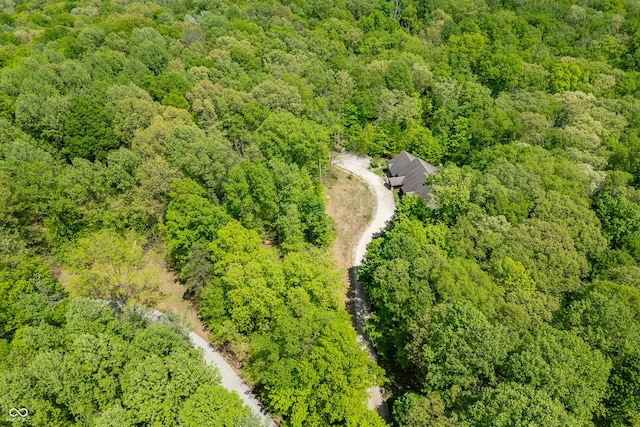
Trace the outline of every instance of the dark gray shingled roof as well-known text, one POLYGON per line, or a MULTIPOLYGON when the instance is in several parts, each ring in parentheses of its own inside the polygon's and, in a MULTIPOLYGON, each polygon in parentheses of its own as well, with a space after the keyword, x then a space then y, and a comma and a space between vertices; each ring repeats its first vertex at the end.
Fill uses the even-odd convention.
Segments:
POLYGON ((387 162, 389 173, 391 186, 398 186, 397 182, 400 181, 402 192, 409 195, 414 194, 420 195, 423 199, 427 198, 430 187, 423 184, 426 177, 437 172, 437 168, 425 161, 416 157, 405 151, 400 153, 392 159, 387 162))
POLYGON ((389 184, 393 187, 398 187, 403 185, 404 177, 405 176, 400 176, 402 177, 390 177, 389 180, 389 184))

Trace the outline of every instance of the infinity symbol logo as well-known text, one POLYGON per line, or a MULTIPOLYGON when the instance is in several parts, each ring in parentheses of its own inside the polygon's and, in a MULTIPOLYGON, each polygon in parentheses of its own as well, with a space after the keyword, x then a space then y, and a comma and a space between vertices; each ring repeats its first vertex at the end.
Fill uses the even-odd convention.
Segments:
POLYGON ((11 408, 9 411, 9 415, 12 417, 17 417, 19 416, 24 418, 28 416, 28 410, 25 408, 21 408, 19 409, 15 408, 11 408))

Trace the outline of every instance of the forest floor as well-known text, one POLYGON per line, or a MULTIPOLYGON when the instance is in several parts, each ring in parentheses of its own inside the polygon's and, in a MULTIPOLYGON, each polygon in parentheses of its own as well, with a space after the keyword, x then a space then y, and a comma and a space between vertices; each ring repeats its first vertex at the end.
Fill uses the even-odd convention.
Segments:
POLYGON ((191 330, 190 339, 197 348, 203 349, 205 361, 209 364, 215 366, 220 374, 222 386, 231 391, 235 391, 249 408, 267 422, 269 426, 275 427, 275 423, 270 418, 268 414, 264 411, 260 402, 251 389, 241 378, 238 363, 227 355, 216 351, 210 343, 208 333, 199 319, 195 308, 191 302, 183 299, 185 288, 178 280, 175 274, 167 269, 163 260, 162 265, 162 283, 159 291, 167 296, 157 306, 158 310, 165 313, 170 312, 178 316, 181 322, 191 330))
POLYGON ((166 265, 162 265, 162 273, 161 282, 162 284, 160 289, 161 293, 166 294, 166 298, 159 303, 157 308, 163 312, 171 312, 175 314, 185 326, 192 330, 200 337, 208 341, 208 333, 200 321, 197 314, 197 310, 190 301, 183 299, 185 288, 178 280, 174 273, 167 270, 166 265))
MULTIPOLYGON (((255 414, 260 416, 270 427, 275 427, 275 423, 270 418, 268 414, 264 411, 260 402, 254 394, 248 384, 244 383, 240 374, 239 363, 227 354, 216 351, 210 343, 208 333, 198 318, 197 311, 190 301, 183 299, 185 288, 178 280, 176 274, 169 270, 164 260, 166 256, 164 247, 160 245, 152 247, 150 252, 145 256, 144 261, 149 269, 160 274, 160 286, 158 291, 163 297, 156 307, 155 313, 160 312, 166 314, 171 313, 176 316, 182 324, 192 331, 189 335, 195 347, 203 349, 203 357, 207 363, 217 368, 219 373, 222 386, 228 390, 237 393, 242 400, 255 414)), ((65 289, 69 290, 69 273, 59 267, 56 276, 65 289)))

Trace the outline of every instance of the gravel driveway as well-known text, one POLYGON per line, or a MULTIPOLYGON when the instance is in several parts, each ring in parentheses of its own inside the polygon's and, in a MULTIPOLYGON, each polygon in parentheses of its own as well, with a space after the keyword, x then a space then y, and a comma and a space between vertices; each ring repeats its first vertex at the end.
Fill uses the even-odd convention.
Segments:
MULTIPOLYGON (((363 261, 368 243, 385 228, 387 223, 393 216, 395 209, 395 204, 392 192, 385 187, 385 183, 383 179, 369 170, 370 159, 347 153, 341 153, 335 156, 334 165, 358 177, 368 184, 370 191, 374 194, 376 201, 376 209, 373 219, 361 236, 353 252, 351 278, 354 288, 354 300, 353 304, 354 314, 354 324, 358 337, 358 341, 365 344, 371 360, 376 361, 375 353, 370 341, 363 330, 363 326, 369 318, 369 305, 362 286, 355 278, 357 269, 363 261)), ((377 410, 384 419, 389 419, 388 409, 383 397, 383 393, 381 387, 374 387, 369 390, 370 398, 368 402, 368 408, 377 410)))
POLYGON ((233 369, 209 343, 192 331, 189 336, 195 347, 200 348, 204 350, 204 358, 207 363, 215 367, 219 373, 221 378, 221 383, 223 387, 230 391, 235 392, 239 395, 245 405, 251 409, 253 413, 258 414, 263 420, 268 422, 270 427, 275 427, 275 424, 263 409, 260 402, 253 394, 247 386, 233 369))
MULTIPOLYGON (((366 182, 376 199, 376 208, 374 217, 362 235, 353 251, 352 264, 356 269, 361 263, 366 252, 366 247, 373 237, 384 228, 393 215, 395 209, 395 205, 392 193, 386 188, 381 177, 369 171, 369 159, 346 153, 341 153, 335 157, 334 165, 358 177, 366 182)), ((217 368, 221 378, 221 383, 226 389, 237 393, 245 404, 255 413, 260 415, 270 426, 275 427, 275 425, 263 408, 258 400, 234 370, 211 345, 192 331, 189 335, 195 347, 204 349, 204 358, 207 363, 217 368)), ((354 307, 355 315, 354 322, 359 341, 366 346, 370 358, 375 362, 375 355, 372 345, 364 333, 362 327, 369 317, 369 306, 360 283, 354 280, 354 307)), ((377 411, 383 418, 388 419, 388 410, 381 387, 374 387, 369 390, 370 398, 368 402, 368 407, 377 411)))
MULTIPOLYGON (((276 427, 266 411, 262 408, 261 404, 257 398, 234 370, 214 348, 204 339, 194 332, 190 332, 189 337, 194 346, 204 350, 203 356, 206 363, 214 367, 220 375, 222 386, 229 391, 237 393, 243 402, 253 413, 257 415, 271 427, 276 427)), ((160 311, 153 309, 149 309, 145 315, 152 320, 158 320, 162 319, 164 315, 160 311)))

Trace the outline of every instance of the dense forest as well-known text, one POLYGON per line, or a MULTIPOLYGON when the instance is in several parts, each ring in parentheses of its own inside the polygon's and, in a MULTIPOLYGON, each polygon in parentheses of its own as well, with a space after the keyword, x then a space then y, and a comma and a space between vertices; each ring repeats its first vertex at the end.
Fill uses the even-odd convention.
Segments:
POLYGON ((346 290, 326 249, 332 239, 319 176, 327 166, 336 119, 344 106, 343 92, 320 98, 340 77, 353 84, 348 74, 332 68, 321 53, 312 53, 307 46, 320 42, 302 18, 283 5, 261 3, 240 5, 229 2, 31 2, 2 2, 0 64, 0 401, 3 422, 10 408, 27 407, 34 425, 184 425, 243 426, 252 424, 239 400, 229 396, 181 337, 135 319, 137 305, 153 306, 161 300, 161 258, 179 275, 210 333, 212 342, 232 354, 268 409, 284 426, 383 425, 377 414, 366 407, 367 388, 382 380, 382 373, 359 346, 343 301, 346 290), (110 302, 112 309, 82 301, 83 297, 110 302))
POLYGON ((0 418, 12 407, 28 407, 35 425, 187 425, 250 426, 257 422, 200 359, 175 321, 151 322, 138 309, 160 302, 161 259, 179 276, 215 344, 233 356, 267 408, 283 426, 383 426, 383 420, 366 407, 367 387, 385 382, 395 426, 464 425, 638 425, 640 414, 640 5, 631 0, 379 0, 296 0, 292 1, 166 0, 132 2, 125 0, 0 0, 0 418), (378 158, 406 150, 440 166, 428 201, 405 196, 385 234, 371 243, 360 275, 374 310, 368 330, 384 370, 372 363, 359 345, 344 305, 345 289, 329 252, 334 230, 326 215, 322 179, 327 174, 331 150, 344 149, 378 158))
MULTIPOLYGON (((404 198, 384 235, 369 246, 366 261, 359 275, 371 300, 373 315, 368 328, 393 391, 395 423, 408 426, 447 425, 539 426, 638 425, 640 421, 640 153, 638 46, 640 11, 635 1, 532 1, 496 2, 434 1, 412 9, 404 2, 398 22, 420 38, 430 77, 422 94, 415 86, 406 93, 420 106, 418 120, 429 129, 430 145, 413 148, 410 141, 392 150, 381 138, 381 152, 408 149, 444 164, 438 174, 428 179, 432 194, 425 204, 416 196, 404 198)), ((412 124, 400 122, 395 128, 408 134, 412 124)), ((404 63, 409 72, 417 65, 404 63)))

